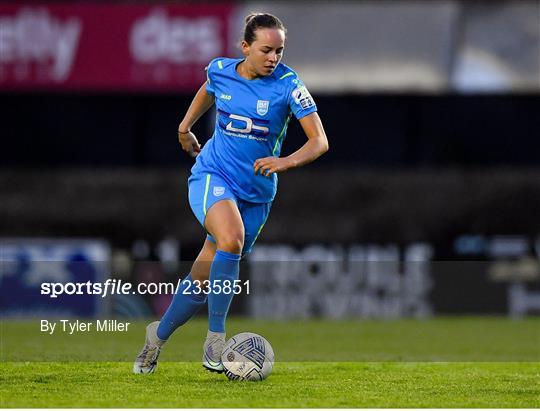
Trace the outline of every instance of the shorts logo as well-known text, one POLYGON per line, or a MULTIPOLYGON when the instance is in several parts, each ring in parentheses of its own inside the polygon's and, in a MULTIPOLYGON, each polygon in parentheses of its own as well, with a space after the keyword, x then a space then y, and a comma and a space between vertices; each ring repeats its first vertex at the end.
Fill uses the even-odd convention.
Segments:
POLYGON ((265 100, 258 100, 257 103, 257 113, 262 116, 263 116, 266 114, 267 114, 269 106, 269 101, 265 100))
POLYGON ((213 188, 213 195, 217 197, 222 196, 225 192, 225 187, 216 186, 214 187, 213 188))

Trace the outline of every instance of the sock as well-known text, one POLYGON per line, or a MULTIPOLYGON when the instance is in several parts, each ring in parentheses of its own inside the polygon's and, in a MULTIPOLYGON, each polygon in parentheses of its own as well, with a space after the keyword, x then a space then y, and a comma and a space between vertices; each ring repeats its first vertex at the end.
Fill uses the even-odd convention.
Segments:
POLYGON ((234 281, 239 279, 239 267, 240 255, 227 252, 217 249, 210 271, 210 282, 212 289, 208 296, 209 328, 210 332, 225 333, 225 321, 232 300, 234 295, 233 291, 234 281), (225 280, 230 281, 230 292, 226 293, 222 291, 216 294, 216 284, 220 284, 223 289, 225 280))
POLYGON ((167 310, 163 316, 157 329, 157 337, 162 340, 167 340, 174 331, 180 326, 187 322, 192 316, 196 314, 201 307, 205 304, 207 295, 203 293, 197 294, 194 293, 195 287, 192 286, 192 280, 190 273, 182 282, 179 288, 167 310), (191 294, 183 294, 183 291, 189 287, 191 294))

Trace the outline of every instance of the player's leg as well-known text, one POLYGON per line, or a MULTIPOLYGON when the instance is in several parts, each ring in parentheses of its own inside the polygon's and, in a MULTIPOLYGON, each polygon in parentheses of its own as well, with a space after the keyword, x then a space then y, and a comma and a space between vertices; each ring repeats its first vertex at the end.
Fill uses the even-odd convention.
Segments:
POLYGON ((192 283, 195 280, 203 282, 209 278, 210 267, 216 251, 216 247, 214 243, 206 239, 204 244, 199 254, 192 267, 191 272, 183 281, 179 289, 161 320, 153 322, 147 326, 145 343, 134 364, 133 369, 134 373, 141 373, 145 374, 154 372, 157 366, 157 362, 162 346, 176 329, 182 325, 198 312, 201 307, 206 303, 206 295, 203 293, 196 294, 192 292, 185 294, 184 290, 189 287, 191 292, 193 290, 192 283))
MULTIPOLYGON (((147 326, 145 343, 132 368, 135 373, 153 373, 157 365, 157 361, 161 348, 173 331, 192 317, 206 302, 206 293, 196 293, 184 294, 184 290, 191 284, 193 277, 202 281, 209 278, 210 265, 214 258, 215 250, 215 244, 207 239, 192 268, 192 272, 185 278, 167 311, 161 321, 155 321, 147 326)), ((195 215, 201 224, 204 224, 206 211, 214 197, 209 192, 211 178, 210 174, 192 175, 189 180, 189 203, 195 215)), ((213 183, 219 183, 219 179, 214 179, 213 183)))
POLYGON ((194 281, 198 281, 202 283, 209 279, 210 268, 216 252, 216 245, 214 241, 207 236, 205 240, 204 244, 193 265, 191 271, 191 276, 194 281))
POLYGON ((198 281, 195 284, 201 284, 209 278, 210 267, 216 251, 216 245, 207 239, 206 240, 198 256, 194 262, 190 273, 182 282, 170 305, 161 320, 157 329, 157 337, 161 340, 165 342, 176 329, 187 322, 192 316, 196 314, 199 310, 206 302, 206 296, 203 292, 195 293, 198 288, 194 286, 194 281, 198 281))
POLYGON ((208 296, 209 328, 203 351, 203 366, 212 371, 222 372, 221 355, 225 341, 225 321, 234 295, 232 291, 234 283, 239 278, 239 263, 244 243, 244 228, 240 212, 235 201, 230 199, 216 202, 207 211, 205 222, 205 227, 215 240, 217 249, 210 271, 210 284, 212 288, 208 296))

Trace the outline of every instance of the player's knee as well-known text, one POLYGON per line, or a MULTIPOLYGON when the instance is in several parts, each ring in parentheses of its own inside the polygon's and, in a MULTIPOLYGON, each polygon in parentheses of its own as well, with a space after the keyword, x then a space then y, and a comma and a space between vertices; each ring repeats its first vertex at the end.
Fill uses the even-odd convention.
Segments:
POLYGON ((228 233, 217 239, 217 248, 224 251, 235 254, 240 254, 243 248, 244 242, 244 235, 240 231, 236 233, 228 233))

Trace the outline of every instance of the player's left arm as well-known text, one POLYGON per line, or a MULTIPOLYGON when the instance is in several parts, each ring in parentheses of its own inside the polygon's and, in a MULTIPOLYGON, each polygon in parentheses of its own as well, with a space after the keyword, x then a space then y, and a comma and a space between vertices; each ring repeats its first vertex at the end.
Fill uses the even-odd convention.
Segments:
POLYGON ((254 164, 254 171, 256 175, 259 171, 263 175, 268 176, 272 173, 285 171, 291 168, 300 167, 313 161, 329 150, 329 143, 325 131, 317 112, 313 112, 299 120, 308 140, 302 147, 287 157, 267 157, 256 160, 254 164))

